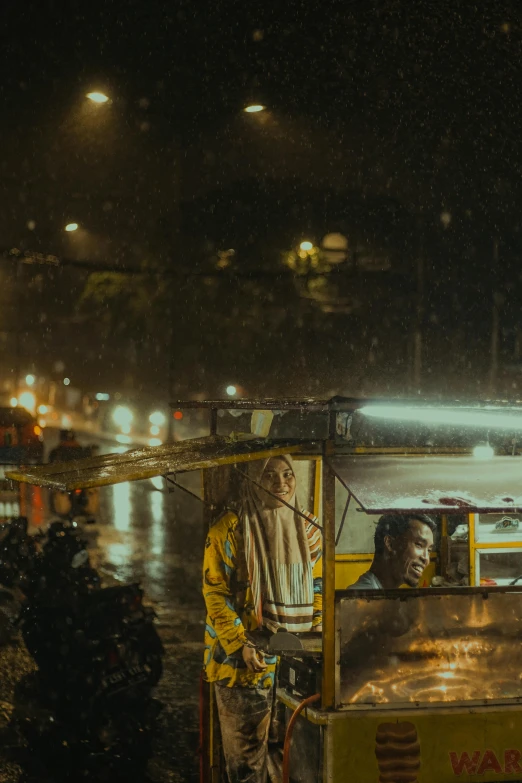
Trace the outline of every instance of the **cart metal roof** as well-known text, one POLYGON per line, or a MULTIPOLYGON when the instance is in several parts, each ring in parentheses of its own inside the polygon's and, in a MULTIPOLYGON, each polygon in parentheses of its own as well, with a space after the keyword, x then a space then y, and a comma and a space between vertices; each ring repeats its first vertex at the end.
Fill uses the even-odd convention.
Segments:
POLYGON ((6 475, 13 480, 34 485, 65 491, 109 485, 198 469, 216 467, 220 465, 242 462, 301 451, 304 444, 292 442, 272 444, 264 440, 237 441, 231 438, 210 436, 204 438, 192 439, 155 447, 147 447, 131 450, 121 454, 110 454, 84 459, 44 465, 28 466, 9 471, 6 475))

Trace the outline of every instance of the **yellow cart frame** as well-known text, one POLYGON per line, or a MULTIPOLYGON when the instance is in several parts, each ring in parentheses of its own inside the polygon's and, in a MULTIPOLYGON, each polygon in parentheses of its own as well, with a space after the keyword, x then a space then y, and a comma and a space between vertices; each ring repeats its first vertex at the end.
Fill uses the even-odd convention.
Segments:
MULTIPOLYGON (((213 401, 202 403, 176 403, 176 409, 208 408, 210 436, 151 448, 142 448, 119 455, 98 456, 80 462, 30 467, 9 473, 10 479, 67 491, 159 476, 171 476, 187 470, 214 468, 289 453, 315 461, 315 512, 321 511, 323 534, 323 637, 319 653, 321 676, 319 695, 309 693, 303 700, 284 687, 277 692, 281 701, 299 716, 290 722, 306 735, 306 725, 321 739, 317 771, 308 771, 309 778, 293 768, 292 754, 287 753, 289 780, 369 783, 380 779, 382 783, 444 783, 457 779, 469 781, 522 780, 522 694, 501 698, 430 704, 339 703, 339 606, 347 598, 340 589, 350 563, 358 569, 370 563, 369 552, 336 556, 336 482, 341 479, 335 460, 350 459, 352 465, 372 465, 371 458, 385 459, 403 466, 408 459, 412 469, 427 459, 452 460, 456 474, 465 459, 469 468, 470 443, 416 445, 396 435, 392 445, 362 445, 350 433, 352 418, 376 402, 336 398, 332 400, 291 400, 213 401), (311 414, 319 417, 325 427, 307 434, 305 422, 299 435, 259 438, 247 429, 235 434, 220 434, 220 412, 231 410, 246 415, 253 412, 290 413, 302 420, 311 414), (423 759, 420 768, 414 759, 397 771, 392 758, 387 773, 376 759, 375 738, 390 732, 389 752, 401 754, 401 733, 417 737, 410 742, 412 758, 419 751, 423 759)), ((475 556, 479 548, 499 549, 506 544, 478 544, 474 538, 475 513, 517 513, 521 510, 514 498, 508 498, 503 506, 471 500, 461 505, 450 502, 427 504, 426 510, 442 514, 442 538, 447 538, 449 513, 468 513, 470 578, 473 586, 475 556)), ((203 779, 217 781, 221 779, 218 738, 211 720, 205 756, 203 779)), ((478 429, 495 413, 505 418, 506 406, 477 405, 443 405, 447 411, 476 412, 478 429)), ((350 493, 368 514, 383 510, 369 503, 347 483, 350 493)), ((522 588, 481 590, 480 599, 507 593, 516 598, 522 588)), ((522 406, 509 406, 515 430, 522 429, 522 406)), ((213 505, 212 480, 204 490, 204 501, 213 505)), ((445 547, 441 546, 441 557, 430 569, 445 567, 445 547)), ((363 595, 362 599, 372 602, 384 596, 363 595)), ((461 594, 474 600, 473 587, 461 594)), ((509 542, 522 552, 522 540, 509 542)), ((423 508, 418 497, 414 511, 423 508)), ((417 401, 411 408, 424 408, 417 401)), ((210 715, 215 714, 210 702, 210 715)))

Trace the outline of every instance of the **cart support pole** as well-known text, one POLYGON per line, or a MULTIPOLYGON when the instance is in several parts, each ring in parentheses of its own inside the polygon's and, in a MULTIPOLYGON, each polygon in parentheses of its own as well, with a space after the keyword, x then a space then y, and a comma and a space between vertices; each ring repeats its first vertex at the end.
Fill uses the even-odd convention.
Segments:
POLYGON ((322 708, 330 708, 334 706, 335 696, 335 475, 323 453, 323 615, 323 662, 322 685, 322 708))

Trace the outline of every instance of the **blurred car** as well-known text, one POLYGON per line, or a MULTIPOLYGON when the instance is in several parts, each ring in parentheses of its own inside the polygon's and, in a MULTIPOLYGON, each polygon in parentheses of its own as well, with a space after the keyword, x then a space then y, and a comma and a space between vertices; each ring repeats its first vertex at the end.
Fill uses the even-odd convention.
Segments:
POLYGON ((44 447, 42 430, 34 416, 21 406, 15 407, 0 407, 0 447, 17 447, 22 460, 43 462, 44 447))
POLYGON ((100 418, 102 431, 114 434, 117 441, 123 444, 140 443, 151 446, 159 446, 167 440, 168 434, 168 417, 170 413, 168 408, 161 405, 152 405, 149 401, 141 399, 132 400, 120 398, 117 403, 111 402, 105 403, 100 418))

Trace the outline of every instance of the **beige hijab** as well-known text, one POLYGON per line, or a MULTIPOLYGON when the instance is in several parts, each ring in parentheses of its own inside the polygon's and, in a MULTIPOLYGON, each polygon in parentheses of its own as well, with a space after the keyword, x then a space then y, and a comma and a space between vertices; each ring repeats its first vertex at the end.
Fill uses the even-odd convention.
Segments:
MULTIPOLYGON (((296 631, 311 629, 313 613, 313 565, 320 553, 320 534, 318 547, 316 539, 319 532, 300 515, 295 513, 295 509, 301 510, 296 495, 288 499, 289 506, 274 509, 268 508, 264 503, 265 492, 250 481, 245 479, 242 498, 242 516, 244 531, 246 560, 249 580, 251 585, 258 622, 274 631, 281 627, 296 631)), ((259 484, 269 460, 248 463, 248 476, 259 484)), ((293 463, 290 455, 285 455, 281 457, 293 471, 293 463)))

